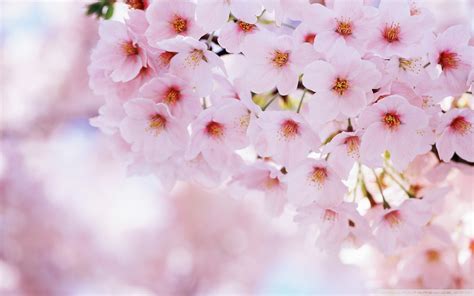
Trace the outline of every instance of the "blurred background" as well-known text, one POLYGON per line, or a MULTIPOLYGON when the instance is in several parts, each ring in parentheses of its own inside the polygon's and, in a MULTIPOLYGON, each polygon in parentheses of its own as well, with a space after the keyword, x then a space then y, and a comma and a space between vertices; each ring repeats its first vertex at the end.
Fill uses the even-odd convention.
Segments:
MULTIPOLYGON (((361 293, 368 290, 390 286, 389 275, 381 273, 380 265, 387 271, 391 263, 370 247, 344 250, 336 255, 320 252, 293 223, 290 214, 276 219, 270 217, 262 210, 261 197, 256 194, 254 198, 236 198, 221 190, 211 191, 181 183, 171 194, 162 194, 154 177, 127 177, 124 169, 114 157, 111 146, 101 132, 89 125, 89 118, 95 116, 104 99, 93 95, 89 89, 87 69, 90 53, 97 41, 97 19, 85 16, 86 1, 1 1, 0 45, 1 49, 0 108, 1 155, 0 160, 0 295, 111 295, 272 294, 361 293)), ((427 2, 439 21, 440 29, 459 22, 469 23, 473 13, 472 0, 433 0, 427 2)))

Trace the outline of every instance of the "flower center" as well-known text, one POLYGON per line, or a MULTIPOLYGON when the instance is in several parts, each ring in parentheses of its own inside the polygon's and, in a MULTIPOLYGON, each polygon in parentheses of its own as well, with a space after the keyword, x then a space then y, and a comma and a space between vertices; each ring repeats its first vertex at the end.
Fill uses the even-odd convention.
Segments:
POLYGON ((348 88, 349 88, 349 84, 348 80, 344 79, 338 77, 335 82, 332 88, 334 91, 340 95, 343 95, 348 88))
POLYGON ((441 257, 439 251, 438 251, 434 249, 427 249, 425 253, 427 261, 430 262, 435 262, 439 261, 440 257, 441 257))
POLYGON ((284 138, 285 137, 287 139, 291 139, 297 136, 299 132, 299 125, 298 123, 291 119, 287 119, 282 123, 280 131, 284 138))
POLYGON ((350 155, 357 155, 359 151, 360 140, 358 136, 350 136, 345 139, 344 144, 346 145, 347 153, 350 155))
POLYGON ((224 133, 224 126, 220 123, 214 121, 210 121, 206 126, 206 131, 209 136, 216 139, 222 137, 224 133))
POLYGON ((127 56, 136 55, 139 53, 139 49, 138 47, 134 45, 132 41, 128 41, 123 44, 122 47, 127 56))
POLYGON ((289 52, 283 52, 276 50, 274 53, 274 55, 272 61, 276 67, 282 67, 284 66, 288 63, 289 57, 289 52))
POLYGON ((401 121, 399 115, 393 112, 389 112, 391 113, 386 113, 383 117, 383 123, 390 129, 396 129, 399 125, 400 127, 401 121))
POLYGON ((314 44, 315 38, 316 38, 316 34, 312 33, 308 33, 308 35, 307 33, 304 39, 304 42, 312 44, 314 44))
POLYGON ((447 51, 447 50, 440 53, 438 59, 438 64, 440 64, 442 69, 443 70, 456 69, 458 66, 459 61, 458 54, 453 52, 447 51))
POLYGON ((399 41, 400 33, 400 25, 397 23, 393 23, 390 25, 386 24, 386 25, 383 31, 383 36, 386 41, 390 43, 396 42, 399 41))
POLYGON ((400 219, 400 215, 398 210, 394 210, 384 215, 383 219, 388 222, 391 227, 395 227, 399 225, 401 221, 400 219))
POLYGON ((169 64, 171 60, 177 53, 175 52, 171 52, 165 51, 159 55, 159 58, 163 65, 169 65, 169 64))
POLYGON ((155 114, 151 116, 149 122, 149 129, 153 131, 158 134, 161 130, 165 129, 167 122, 166 118, 160 114, 155 114))
POLYGON ((465 135, 471 131, 472 125, 471 123, 466 120, 463 116, 457 116, 459 117, 454 118, 451 123, 450 126, 455 132, 461 134, 461 135, 465 135))
POLYGON ((147 6, 146 3, 147 0, 126 0, 125 2, 130 8, 135 9, 144 10, 146 7, 147 6))
POLYGON ((171 22, 170 22, 175 32, 178 34, 182 33, 187 31, 187 20, 184 18, 177 15, 176 14, 171 22))
POLYGON ((315 167, 314 166, 313 171, 310 176, 310 179, 311 181, 320 185, 324 184, 324 183, 328 176, 327 169, 324 167, 315 167))
POLYGON ((269 176, 268 177, 265 182, 265 187, 270 189, 275 187, 279 185, 280 183, 279 179, 277 178, 273 178, 269 176))
POLYGON ((244 22, 239 20, 238 22, 237 20, 237 24, 240 30, 246 33, 251 32, 256 28, 256 25, 244 22))
POLYGON ((344 37, 346 37, 352 35, 352 25, 350 21, 337 21, 337 26, 335 30, 335 32, 344 37))
POLYGON ((189 63, 195 65, 193 66, 197 66, 201 61, 207 61, 205 56, 203 50, 197 49, 193 49, 190 54, 186 59, 189 63))
POLYGON ((164 102, 169 105, 173 105, 177 103, 180 99, 181 98, 181 94, 179 90, 178 89, 174 87, 170 87, 167 92, 164 98, 164 102))
POLYGON ((323 216, 323 219, 327 221, 335 221, 337 218, 337 213, 334 211, 330 209, 326 209, 323 216))

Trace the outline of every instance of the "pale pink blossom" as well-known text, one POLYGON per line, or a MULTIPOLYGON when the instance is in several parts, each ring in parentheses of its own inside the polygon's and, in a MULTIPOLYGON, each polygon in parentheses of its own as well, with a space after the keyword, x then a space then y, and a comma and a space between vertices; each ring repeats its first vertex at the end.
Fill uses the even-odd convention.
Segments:
POLYGON ((436 132, 439 137, 436 142, 436 147, 440 157, 443 161, 448 162, 456 152, 461 158, 474 163, 474 111, 466 108, 464 109, 453 109, 445 113, 441 117, 441 121, 437 128, 436 132))
POLYGON ((372 225, 376 245, 384 254, 392 254, 400 248, 405 247, 415 242, 420 239, 423 232, 423 228, 428 222, 432 215, 431 210, 428 204, 422 200, 414 199, 405 200, 398 208, 382 209, 380 205, 372 210, 376 212, 372 225))
POLYGON ((288 186, 288 201, 296 206, 304 206, 314 202, 322 206, 335 206, 342 202, 347 189, 342 182, 340 177, 328 163, 324 160, 306 159, 297 166, 289 169, 286 179, 288 186))
POLYGON ((348 242, 354 246, 359 247, 371 237, 369 225, 367 221, 357 212, 355 203, 348 203, 344 202, 339 204, 331 206, 322 206, 317 203, 313 203, 310 205, 299 209, 295 218, 295 222, 307 226, 315 225, 319 233, 316 241, 316 245, 323 249, 333 252, 338 252, 344 242, 348 242))
POLYGON ((294 39, 289 36, 277 36, 273 33, 267 32, 260 32, 247 37, 243 45, 242 49, 245 56, 251 65, 245 75, 245 77, 252 91, 259 93, 269 91, 276 87, 281 95, 286 95, 296 90, 298 83, 299 76, 302 72, 305 65, 316 55, 309 44, 297 44, 294 39))
POLYGON ((262 9, 261 2, 260 0, 254 0, 250 1, 246 0, 198 0, 197 3, 196 12, 197 22, 208 32, 216 30, 222 27, 229 20, 229 14, 231 14, 238 19, 246 23, 256 24, 257 20, 257 15, 259 15, 262 9))
POLYGON ((338 43, 329 54, 328 61, 317 60, 308 65, 304 71, 303 84, 310 89, 316 92, 308 102, 309 112, 318 121, 323 123, 336 118, 340 113, 347 117, 358 115, 371 99, 372 91, 381 76, 373 64, 367 61, 361 60, 360 56, 354 51, 340 43, 338 43))
POLYGON ((233 178, 233 182, 243 185, 248 189, 262 191, 265 195, 265 207, 270 214, 274 216, 279 216, 283 211, 286 204, 286 197, 287 185, 283 181, 284 176, 282 172, 270 164, 263 162, 259 162, 250 166, 246 166, 238 173, 233 178))
POLYGON ((172 52, 177 53, 170 59, 170 72, 183 79, 189 81, 190 85, 195 88, 198 95, 203 96, 208 95, 212 90, 213 81, 212 78, 213 70, 218 68, 224 73, 226 73, 223 61, 213 52, 207 49, 206 44, 190 37, 185 37, 179 36, 175 38, 163 41, 158 44, 158 47, 168 52, 172 52))
POLYGON ((199 27, 195 20, 195 14, 196 4, 188 0, 181 0, 177 1, 169 0, 155 0, 146 11, 146 18, 150 24, 145 34, 151 46, 156 46, 158 42, 178 36, 189 36, 195 38, 199 38, 205 33, 203 29, 199 27))
POLYGON ((258 154, 263 157, 267 157, 284 166, 291 166, 306 158, 306 155, 312 150, 317 151, 320 144, 320 140, 311 129, 301 115, 290 111, 264 111, 254 123, 249 126, 249 136, 258 154))
POLYGON ((344 179, 348 176, 350 171, 356 162, 358 162, 360 157, 360 153, 361 131, 355 132, 342 132, 335 136, 328 144, 324 146, 323 150, 323 154, 331 153, 328 160, 329 163, 339 175, 340 177, 344 179))
POLYGON ((377 31, 372 36, 367 44, 367 49, 385 58, 389 58, 394 55, 405 57, 411 55, 413 46, 423 38, 423 33, 427 28, 422 27, 423 23, 423 16, 415 15, 411 15, 408 2, 402 1, 382 0, 379 7, 379 14, 377 22, 375 25, 377 31))
POLYGON ((316 50, 320 52, 327 52, 336 42, 341 41, 351 47, 363 52, 369 37, 375 33, 375 22, 377 14, 377 9, 364 5, 362 0, 336 0, 332 9, 326 7, 318 4, 313 5, 312 9, 309 16, 306 20, 308 26, 314 28, 318 31, 318 37, 315 46, 316 50))
POLYGON ((124 109, 127 116, 120 122, 120 131, 122 136, 128 143, 132 144, 132 151, 142 153, 147 161, 163 161, 167 159, 175 153, 183 149, 187 142, 188 135, 184 125, 170 114, 168 107, 162 103, 156 104, 151 99, 134 99, 124 104, 124 109))
POLYGON ((375 167, 382 165, 382 153, 388 151, 394 166, 399 170, 405 169, 410 161, 414 159, 419 152, 419 146, 422 142, 422 137, 417 133, 428 125, 428 116, 420 109, 409 104, 405 98, 397 95, 393 95, 384 98, 371 106, 367 107, 362 113, 359 119, 359 126, 365 130, 362 138, 360 150, 362 163, 375 167))
POLYGON ((191 121, 202 110, 199 98, 188 84, 188 83, 179 77, 169 73, 159 77, 154 78, 142 86, 140 90, 141 96, 152 100, 157 103, 163 103, 167 105, 171 113, 174 117, 179 118, 184 121, 191 121))
POLYGON ((95 68, 100 70, 109 71, 112 81, 117 82, 126 82, 131 80, 137 76, 143 67, 146 67, 148 58, 147 59, 146 45, 139 42, 139 38, 129 30, 125 24, 117 21, 103 21, 99 28, 99 32, 100 40, 92 54, 91 59, 95 68))
POLYGON ((248 145, 247 130, 251 117, 250 111, 240 101, 231 101, 224 104, 210 107, 202 112, 191 124, 192 132, 191 141, 186 154, 186 159, 193 159, 201 153, 206 160, 217 167, 226 163, 235 150, 244 148, 248 145))
POLYGON ((230 53, 238 53, 242 52, 243 44, 247 37, 260 31, 260 27, 256 24, 251 23, 247 23, 241 20, 238 20, 235 22, 232 21, 225 24, 222 28, 218 37, 218 43, 230 53))
POLYGON ((429 54, 431 66, 438 68, 434 69, 439 75, 437 82, 439 84, 444 85, 450 95, 456 96, 464 92, 469 88, 467 84, 469 74, 472 69, 474 54, 474 48, 468 44, 471 38, 470 29, 466 26, 458 25, 450 27, 438 36, 434 44, 434 47, 429 54))

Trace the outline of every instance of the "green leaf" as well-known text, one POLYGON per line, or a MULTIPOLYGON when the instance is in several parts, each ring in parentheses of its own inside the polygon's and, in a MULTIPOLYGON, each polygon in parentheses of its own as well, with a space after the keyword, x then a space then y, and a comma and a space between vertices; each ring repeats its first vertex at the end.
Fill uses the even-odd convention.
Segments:
POLYGON ((105 19, 109 19, 113 16, 114 10, 114 6, 113 4, 109 4, 109 7, 108 5, 107 11, 104 17, 105 19))

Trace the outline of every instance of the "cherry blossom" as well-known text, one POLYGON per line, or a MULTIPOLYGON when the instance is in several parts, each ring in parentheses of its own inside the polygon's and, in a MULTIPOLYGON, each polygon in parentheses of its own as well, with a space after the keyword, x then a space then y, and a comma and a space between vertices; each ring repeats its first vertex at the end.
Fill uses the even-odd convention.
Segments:
POLYGON ((437 129, 437 133, 439 137, 436 142, 436 146, 438 150, 440 157, 443 161, 449 161, 455 152, 461 157, 469 161, 474 161, 474 111, 467 109, 454 109, 442 115, 440 124, 437 129))

